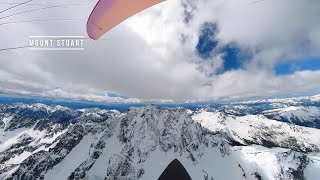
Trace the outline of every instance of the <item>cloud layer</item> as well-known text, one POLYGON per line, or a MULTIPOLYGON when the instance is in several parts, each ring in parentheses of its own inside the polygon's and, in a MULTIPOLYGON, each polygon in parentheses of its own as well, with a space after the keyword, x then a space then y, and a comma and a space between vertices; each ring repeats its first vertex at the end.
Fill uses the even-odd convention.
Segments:
MULTIPOLYGON (((0 91, 10 93, 29 94, 63 98, 91 100, 95 101, 136 102, 142 101, 173 102, 206 101, 210 100, 247 98, 259 96, 268 96, 287 95, 320 90, 320 71, 297 71, 291 74, 280 76, 275 73, 275 66, 286 61, 297 61, 311 57, 320 57, 320 2, 316 0, 268 0, 249 5, 253 1, 223 0, 169 0, 131 18, 105 35, 101 41, 85 40, 85 51, 49 52, 32 51, 28 49, 23 49, 11 51, 1 51, 0 62, 0 91), (206 38, 217 43, 208 50, 208 57, 204 58, 197 49, 200 37, 206 24, 217 26, 213 33, 206 38), (222 50, 229 46, 234 46, 237 52, 250 55, 237 59, 240 65, 233 68, 225 68, 229 61, 226 57, 227 51, 222 50), (121 95, 135 98, 127 100, 105 96, 106 92, 115 92, 121 95)), ((66 19, 59 21, 54 21, 1 25, 0 30, 1 41, 0 46, 4 48, 27 45, 30 35, 86 35, 85 22, 94 4, 84 0, 78 2, 57 0, 59 1, 40 1, 45 4, 74 4, 63 8, 53 8, 4 19, 0 23, 27 20, 54 19, 66 19)), ((30 4, 5 13, 9 14, 35 8, 30 4)), ((1 8, 8 6, 1 4, 1 8)))

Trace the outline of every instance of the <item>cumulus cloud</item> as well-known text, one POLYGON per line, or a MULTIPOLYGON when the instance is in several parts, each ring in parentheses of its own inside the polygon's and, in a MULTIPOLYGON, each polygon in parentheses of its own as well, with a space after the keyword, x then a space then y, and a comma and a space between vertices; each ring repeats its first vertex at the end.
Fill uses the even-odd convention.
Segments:
MULTIPOLYGON (((320 89, 320 71, 297 71, 293 74, 282 76, 276 74, 274 68, 280 62, 320 56, 320 24, 318 18, 320 14, 320 2, 316 0, 267 0, 249 5, 253 1, 223 0, 168 0, 131 18, 105 35, 101 41, 85 40, 85 51, 57 51, 49 52, 31 51, 27 49, 0 52, 0 91, 8 93, 18 93, 39 95, 59 98, 114 102, 141 102, 146 101, 167 102, 206 101, 220 99, 247 98, 259 96, 269 96, 284 95, 312 91, 320 89), (196 49, 205 23, 215 24, 217 28, 213 38, 217 42, 217 46, 213 48, 209 57, 204 59, 196 49), (241 61, 241 67, 225 71, 221 71, 226 63, 224 57, 224 52, 218 49, 231 44, 235 44, 239 51, 247 52, 251 54, 241 61), (128 100, 105 96, 105 92, 112 92, 133 98, 128 100)), ((1 40, 0 44, 3 48, 22 46, 28 43, 29 36, 36 35, 82 35, 86 36, 85 23, 94 3, 83 0, 78 2, 85 5, 74 5, 62 8, 54 8, 0 20, 6 22, 40 19, 74 19, 74 21, 56 21, 10 24, 1 27, 0 32, 1 40)), ((74 4, 74 1, 40 1, 49 4, 74 4)), ((30 5, 21 7, 7 14, 36 8, 30 5)))

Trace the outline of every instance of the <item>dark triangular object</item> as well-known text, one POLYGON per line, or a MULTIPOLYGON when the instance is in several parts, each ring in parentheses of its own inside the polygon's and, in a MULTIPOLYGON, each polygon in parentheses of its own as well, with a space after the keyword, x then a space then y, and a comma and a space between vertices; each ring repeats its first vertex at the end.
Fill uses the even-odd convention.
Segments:
POLYGON ((192 180, 188 173, 182 164, 176 159, 170 163, 161 175, 158 180, 192 180))

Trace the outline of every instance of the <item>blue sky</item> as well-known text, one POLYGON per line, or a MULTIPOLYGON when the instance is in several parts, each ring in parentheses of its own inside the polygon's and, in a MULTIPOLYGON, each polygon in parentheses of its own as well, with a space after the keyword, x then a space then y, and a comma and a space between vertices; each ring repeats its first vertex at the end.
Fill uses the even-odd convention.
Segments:
POLYGON ((275 68, 276 74, 279 75, 287 75, 292 74, 297 71, 302 71, 306 70, 315 71, 320 70, 320 57, 313 57, 315 58, 300 59, 302 60, 287 61, 283 63, 279 63, 275 68))
MULTIPOLYGON (((206 60, 215 55, 213 53, 223 53, 223 70, 219 73, 222 73, 231 70, 236 70, 243 67, 243 65, 247 63, 252 57, 250 53, 240 48, 235 44, 228 44, 223 46, 219 46, 219 42, 216 37, 218 29, 218 25, 211 23, 205 23, 203 26, 196 49, 200 57, 206 60)), ((281 76, 282 75, 289 75, 294 73, 297 71, 303 71, 307 70, 314 71, 320 70, 320 57, 310 57, 308 58, 291 60, 279 59, 279 63, 275 65, 274 69, 277 75, 281 76)), ((308 46, 304 47, 300 47, 307 50, 308 46)))
POLYGON ((218 25, 213 23, 205 23, 202 28, 196 48, 197 52, 201 58, 205 60, 209 59, 217 54, 222 54, 223 62, 223 68, 217 73, 222 73, 231 70, 236 70, 240 68, 252 58, 250 53, 248 53, 248 51, 243 50, 236 45, 236 43, 232 43, 224 45, 220 45, 218 40, 216 36, 217 36, 219 29, 218 25))
MULTIPOLYGON (((232 70, 236 70, 241 68, 252 58, 252 54, 248 53, 248 51, 244 50, 236 45, 235 43, 231 43, 226 45, 219 45, 219 41, 216 36, 217 36, 219 29, 218 25, 213 23, 205 23, 202 27, 198 42, 196 48, 198 54, 203 60, 207 60, 216 54, 221 53, 223 54, 223 69, 218 73, 221 73, 232 70)), ((307 71, 305 70, 314 71, 320 70, 320 56, 318 57, 308 57, 301 59, 279 59, 279 63, 275 65, 274 70, 278 76, 285 75, 289 75, 294 73, 298 71, 307 71)), ((309 46, 307 43, 303 43, 300 47, 299 51, 309 51, 309 46)))

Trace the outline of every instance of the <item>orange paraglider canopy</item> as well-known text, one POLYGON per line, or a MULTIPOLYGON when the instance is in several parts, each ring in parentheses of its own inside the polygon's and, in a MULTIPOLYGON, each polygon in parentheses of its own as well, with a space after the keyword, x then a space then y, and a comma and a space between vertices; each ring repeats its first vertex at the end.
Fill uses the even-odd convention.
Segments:
POLYGON ((90 38, 96 40, 100 38, 104 34, 125 20, 141 11, 166 0, 99 0, 92 12, 88 20, 87 25, 87 32, 90 38))

